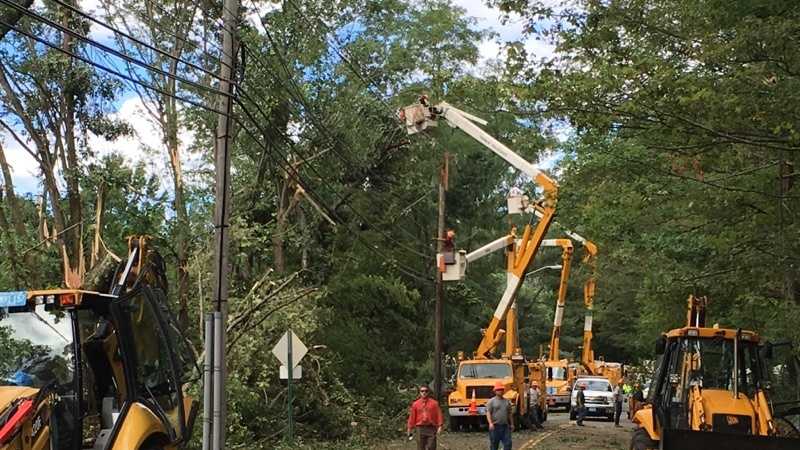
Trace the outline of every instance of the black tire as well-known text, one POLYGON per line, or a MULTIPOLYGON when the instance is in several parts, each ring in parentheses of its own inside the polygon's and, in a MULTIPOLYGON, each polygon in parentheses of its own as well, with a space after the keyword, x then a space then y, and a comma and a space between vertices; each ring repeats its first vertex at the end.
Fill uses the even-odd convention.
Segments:
POLYGON ((610 414, 606 416, 609 421, 614 422, 615 416, 614 414, 610 414))
POLYGON ((644 428, 637 428, 633 433, 629 450, 645 450, 658 449, 659 445, 656 441, 652 440, 647 432, 644 428))
POLYGON ((577 416, 574 410, 570 410, 569 415, 570 420, 573 421, 577 419, 577 416))
POLYGON ((458 432, 460 429, 461 425, 461 421, 459 417, 450 416, 449 418, 448 429, 450 432, 458 432))

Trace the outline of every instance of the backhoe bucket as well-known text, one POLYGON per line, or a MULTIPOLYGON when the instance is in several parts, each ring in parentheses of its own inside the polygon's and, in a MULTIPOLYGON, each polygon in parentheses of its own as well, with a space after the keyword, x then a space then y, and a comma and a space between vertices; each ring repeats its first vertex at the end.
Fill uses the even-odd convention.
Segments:
POLYGON ((709 450, 713 449, 736 450, 795 450, 800 449, 800 439, 796 439, 766 436, 757 436, 740 434, 678 430, 666 430, 663 435, 662 450, 709 450))

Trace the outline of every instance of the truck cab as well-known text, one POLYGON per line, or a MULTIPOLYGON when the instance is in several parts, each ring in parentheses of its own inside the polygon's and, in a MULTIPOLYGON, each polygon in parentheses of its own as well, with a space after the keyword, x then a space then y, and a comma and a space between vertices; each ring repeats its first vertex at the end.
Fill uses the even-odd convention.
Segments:
POLYGON ((569 408, 570 400, 571 378, 568 361, 565 359, 553 361, 545 361, 547 379, 546 384, 546 391, 548 398, 548 406, 551 408, 569 408))
POLYGON ((516 405, 519 394, 515 387, 514 378, 514 368, 511 360, 503 359, 477 359, 475 360, 464 360, 459 363, 455 387, 448 397, 448 412, 451 430, 455 431, 461 427, 482 424, 485 420, 485 403, 494 396, 494 384, 501 381, 506 387, 504 397, 516 405))
POLYGON ((175 333, 164 317, 159 293, 145 286, 118 297, 88 291, 65 290, 0 293, 0 341, 4 350, 0 365, 0 449, 152 449, 171 448, 187 439, 194 409, 192 400, 184 394, 182 386, 188 365, 176 347, 175 333))

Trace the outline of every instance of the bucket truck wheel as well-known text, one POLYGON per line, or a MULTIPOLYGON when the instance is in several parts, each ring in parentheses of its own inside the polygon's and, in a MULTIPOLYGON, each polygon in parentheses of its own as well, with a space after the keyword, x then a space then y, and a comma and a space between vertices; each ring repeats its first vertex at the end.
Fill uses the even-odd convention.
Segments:
POLYGON ((643 428, 638 428, 633 433, 629 450, 643 450, 658 449, 660 445, 655 441, 651 439, 647 431, 643 428))
POLYGON ((461 424, 461 420, 457 417, 450 416, 449 419, 448 428, 450 432, 455 432, 459 431, 461 424))

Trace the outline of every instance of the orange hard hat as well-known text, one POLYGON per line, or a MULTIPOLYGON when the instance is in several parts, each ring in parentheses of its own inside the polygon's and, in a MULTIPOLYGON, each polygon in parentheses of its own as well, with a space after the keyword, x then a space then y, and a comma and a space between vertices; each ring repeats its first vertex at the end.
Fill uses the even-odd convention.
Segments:
POLYGON ((505 389, 505 387, 503 383, 501 382, 496 382, 494 386, 494 391, 499 391, 497 390, 504 391, 505 389))

